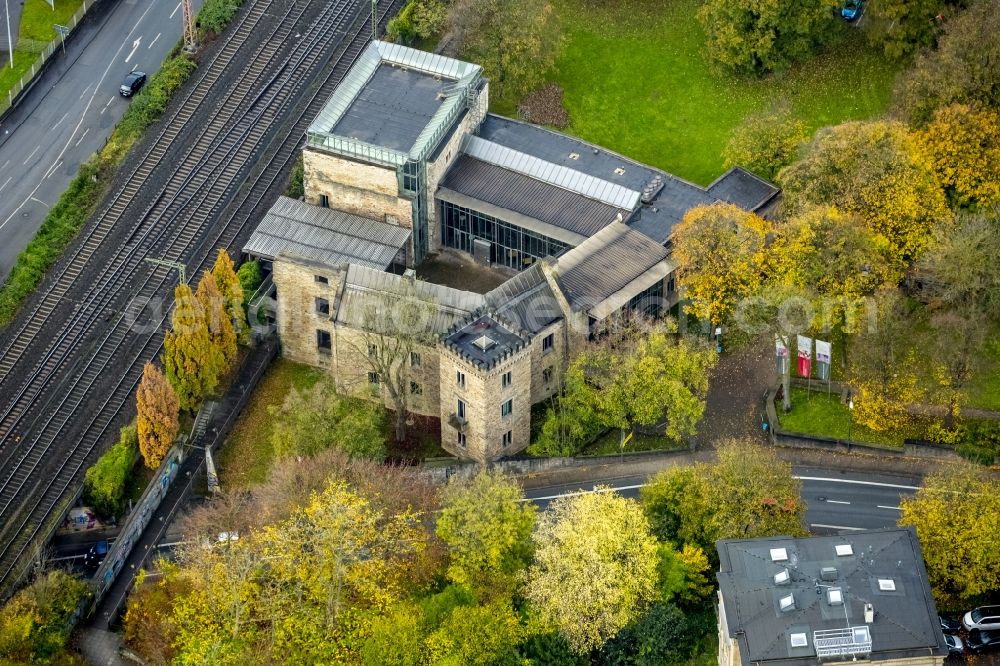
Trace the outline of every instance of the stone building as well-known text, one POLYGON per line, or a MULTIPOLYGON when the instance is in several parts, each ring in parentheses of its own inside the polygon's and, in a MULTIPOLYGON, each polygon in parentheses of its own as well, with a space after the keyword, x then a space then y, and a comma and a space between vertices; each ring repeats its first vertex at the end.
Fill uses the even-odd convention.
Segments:
POLYGON ((785 537, 719 541, 717 547, 720 559, 719 584, 719 666, 811 666, 819 664, 850 663, 863 659, 865 663, 892 666, 941 666, 947 651, 914 527, 852 532, 841 536, 793 538, 785 537))
POLYGON ((304 150, 304 202, 281 197, 261 222, 243 251, 269 265, 277 298, 276 317, 285 355, 329 370, 341 391, 380 398, 392 408, 405 388, 407 411, 441 418, 444 449, 483 462, 519 451, 529 444, 531 406, 553 394, 574 349, 613 317, 636 310, 655 317, 678 303, 669 248, 670 230, 692 206, 724 200, 764 214, 777 203, 778 189, 741 169, 730 169, 706 189, 561 133, 487 113, 489 87, 479 66, 393 44, 372 41, 311 125, 304 150), (450 287, 416 279, 411 268, 440 253, 452 253, 503 275, 508 279, 485 294, 463 289, 462 274, 449 276, 450 287), (421 315, 419 327, 401 323, 404 306, 421 315))

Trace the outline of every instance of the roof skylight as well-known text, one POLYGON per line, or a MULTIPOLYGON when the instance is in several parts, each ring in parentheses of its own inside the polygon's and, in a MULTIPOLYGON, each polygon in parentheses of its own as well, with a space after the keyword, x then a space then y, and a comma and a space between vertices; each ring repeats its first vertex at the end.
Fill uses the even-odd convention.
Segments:
POLYGON ((784 561, 788 561, 787 548, 773 548, 769 550, 771 560, 775 562, 784 561))
POLYGON ((843 605, 843 594, 841 588, 830 588, 827 593, 828 599, 828 603, 831 605, 843 605))
POLYGON ((896 589, 895 583, 893 579, 889 579, 879 578, 878 581, 879 589, 882 591, 895 591, 896 589))
POLYGON ((837 557, 838 556, 848 556, 853 555, 853 547, 849 544, 837 544, 835 547, 837 557))
POLYGON ((792 647, 808 647, 808 639, 806 633, 794 633, 790 635, 790 643, 792 647))
POLYGON ((789 611, 795 609, 795 604, 794 595, 790 594, 786 596, 779 599, 779 606, 782 611, 789 611))

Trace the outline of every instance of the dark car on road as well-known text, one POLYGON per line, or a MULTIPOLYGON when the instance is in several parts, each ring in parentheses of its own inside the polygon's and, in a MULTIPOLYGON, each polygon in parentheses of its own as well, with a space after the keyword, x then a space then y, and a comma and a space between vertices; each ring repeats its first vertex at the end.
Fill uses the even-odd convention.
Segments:
POLYGON ((147 80, 147 75, 143 72, 134 70, 126 76, 119 90, 120 94, 124 97, 130 97, 140 90, 147 80))
POLYGON ((967 647, 974 653, 979 653, 986 650, 995 650, 1000 648, 1000 631, 973 630, 970 631, 966 640, 967 647))
POLYGON ((90 571, 96 571, 104 560, 109 550, 109 542, 106 540, 102 540, 93 545, 89 551, 84 556, 84 566, 90 571))

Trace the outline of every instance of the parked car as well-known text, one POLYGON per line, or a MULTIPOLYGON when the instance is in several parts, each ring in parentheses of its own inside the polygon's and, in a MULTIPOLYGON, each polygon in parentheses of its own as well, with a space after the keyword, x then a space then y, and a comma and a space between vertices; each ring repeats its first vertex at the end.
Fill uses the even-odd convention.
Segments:
POLYGON ((939 616, 940 627, 945 634, 957 634, 961 631, 962 627, 961 623, 959 621, 953 620, 939 616))
POLYGON ((984 606, 972 610, 964 615, 962 619, 962 623, 965 629, 970 631, 975 629, 984 630, 1000 630, 1000 606, 984 606))
POLYGON ((130 97, 140 90, 147 80, 147 75, 142 71, 132 70, 125 78, 119 90, 120 94, 124 97, 130 97))
POLYGON ((945 642, 947 646, 949 655, 960 655, 964 653, 964 646, 962 640, 957 636, 949 634, 944 634, 945 642))
POLYGON ((986 650, 994 650, 1000 647, 1000 631, 987 631, 975 629, 969 632, 968 637, 966 642, 969 649, 974 653, 979 653, 986 650))
POLYGON ((85 567, 91 571, 96 571, 104 560, 109 550, 109 542, 106 540, 102 540, 93 545, 90 549, 84 556, 83 562, 85 567))
POLYGON ((840 14, 843 19, 849 22, 852 22, 860 18, 863 12, 864 8, 863 0, 845 0, 840 10, 840 14))

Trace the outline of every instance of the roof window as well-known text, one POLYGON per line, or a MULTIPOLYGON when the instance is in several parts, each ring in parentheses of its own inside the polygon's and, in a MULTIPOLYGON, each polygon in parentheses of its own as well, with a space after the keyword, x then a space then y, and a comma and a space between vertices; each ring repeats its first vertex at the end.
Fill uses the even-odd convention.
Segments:
POLYGON ((878 578, 879 591, 895 591, 896 589, 895 583, 893 579, 878 578))
POLYGON ((784 548, 773 548, 769 550, 771 560, 775 562, 786 561, 788 560, 787 550, 784 548))
POLYGON ((827 593, 828 601, 829 605, 843 605, 843 594, 841 588, 830 588, 827 593))
POLYGON ((617 175, 624 175, 626 170, 622 167, 618 167, 614 169, 614 173, 617 175))
POLYGON ((580 156, 579 153, 575 152, 571 152, 569 155, 569 159, 574 160, 578 160, 580 156))
POLYGON ((780 598, 779 603, 780 611, 785 612, 790 611, 795 609, 795 602, 794 595, 790 594, 780 598))
POLYGON ((836 555, 841 557, 853 555, 853 547, 849 544, 839 544, 835 546, 836 555))
POLYGON ((779 585, 783 585, 788 584, 790 580, 790 576, 789 572, 787 568, 783 568, 783 569, 774 575, 774 580, 775 584, 779 585))
POLYGON ((790 641, 791 647, 808 647, 808 639, 806 633, 794 633, 790 635, 790 641))

